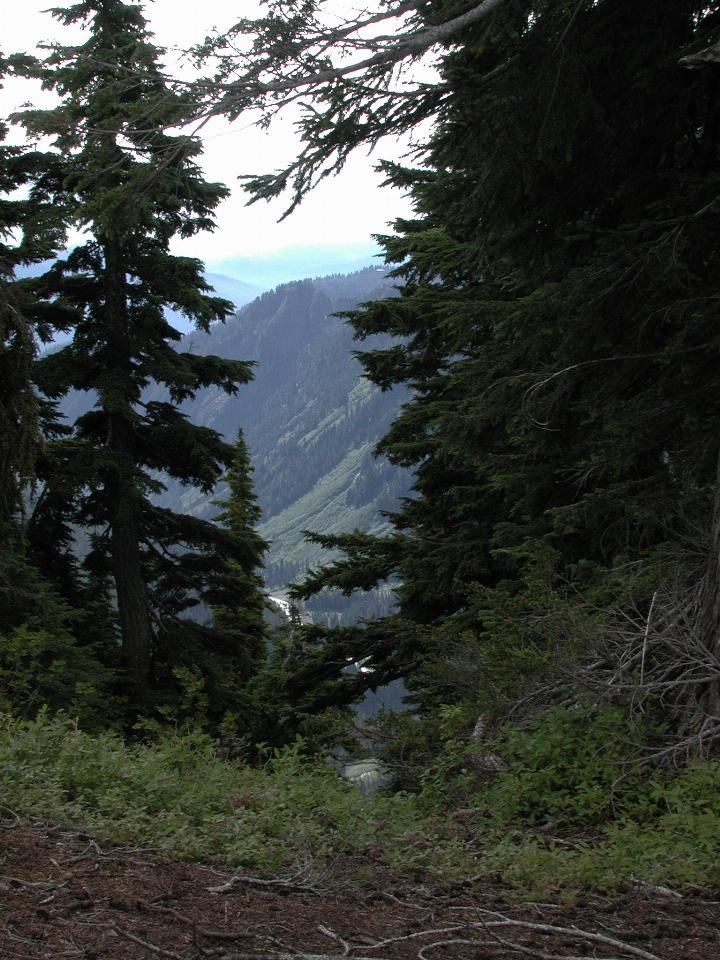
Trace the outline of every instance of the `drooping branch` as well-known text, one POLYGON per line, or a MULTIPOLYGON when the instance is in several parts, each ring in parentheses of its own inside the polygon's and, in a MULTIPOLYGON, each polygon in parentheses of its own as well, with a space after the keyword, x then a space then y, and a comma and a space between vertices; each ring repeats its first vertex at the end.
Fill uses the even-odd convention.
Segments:
MULTIPOLYGON (((279 94, 301 90, 311 90, 356 74, 371 71, 378 66, 387 69, 406 59, 419 57, 436 45, 445 43, 465 29, 486 18, 505 2, 505 0, 484 0, 463 14, 441 24, 421 28, 399 36, 378 37, 363 42, 366 47, 380 46, 378 50, 370 56, 342 66, 332 66, 273 81, 262 81, 255 77, 243 77, 225 86, 224 95, 212 109, 213 113, 233 112, 250 98, 255 99, 258 95, 279 94)), ((346 39, 351 30, 355 32, 371 23, 396 18, 418 7, 414 4, 403 4, 348 27, 327 31, 324 36, 324 47, 328 48, 335 42, 339 43, 346 39)))
POLYGON ((277 115, 293 104, 301 110, 296 125, 304 147, 288 165, 274 172, 242 177, 251 201, 272 199, 290 189, 292 198, 286 217, 322 179, 338 172, 358 145, 373 150, 384 135, 401 136, 436 115, 448 93, 440 78, 426 72, 412 75, 408 68, 428 52, 456 42, 464 30, 483 21, 503 6, 506 0, 482 0, 463 13, 438 24, 425 22, 425 5, 417 0, 395 0, 332 25, 324 0, 299 10, 292 2, 276 3, 265 18, 239 20, 229 32, 210 39, 194 51, 198 63, 214 65, 215 74, 194 84, 197 120, 202 125, 220 114, 232 120, 251 115, 261 126, 268 126, 277 115))

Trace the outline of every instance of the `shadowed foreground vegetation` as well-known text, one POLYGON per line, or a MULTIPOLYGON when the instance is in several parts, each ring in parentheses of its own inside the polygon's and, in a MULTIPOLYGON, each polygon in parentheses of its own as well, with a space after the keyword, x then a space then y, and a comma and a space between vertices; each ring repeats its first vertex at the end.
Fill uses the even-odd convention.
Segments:
POLYGON ((467 766, 452 771, 445 760, 417 791, 366 797, 338 777, 321 757, 304 759, 302 742, 272 753, 260 768, 225 757, 217 745, 202 734, 164 735, 154 742, 129 746, 112 734, 90 737, 68 719, 43 716, 28 723, 5 718, 0 739, 0 765, 3 771, 3 807, 20 815, 80 828, 102 841, 161 849, 179 858, 210 860, 265 875, 299 875, 318 885, 349 874, 361 888, 390 877, 440 888, 470 880, 501 882, 530 895, 567 894, 585 887, 616 891, 632 879, 660 885, 713 887, 719 885, 720 841, 716 827, 720 809, 720 762, 696 763, 679 774, 649 775, 642 769, 624 774, 612 741, 623 735, 621 714, 606 712, 591 723, 557 711, 529 732, 513 732, 502 744, 450 743, 444 757, 467 766), (477 772, 490 745, 505 752, 507 768, 493 776, 477 772))

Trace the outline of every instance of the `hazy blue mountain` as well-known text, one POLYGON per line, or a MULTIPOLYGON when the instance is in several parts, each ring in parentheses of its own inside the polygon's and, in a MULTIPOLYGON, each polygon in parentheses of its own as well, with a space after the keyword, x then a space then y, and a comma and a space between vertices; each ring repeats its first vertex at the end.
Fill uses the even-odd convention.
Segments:
MULTIPOLYGON (((237 310, 250 302, 263 292, 264 287, 239 280, 222 274, 206 272, 204 275, 206 280, 210 283, 217 295, 232 302, 237 310)), ((166 316, 175 328, 184 333, 190 332, 193 328, 192 322, 177 311, 166 309, 166 316)))
POLYGON ((275 287, 280 284, 309 277, 319 277, 336 273, 348 274, 378 264, 380 249, 376 243, 364 242, 351 244, 327 246, 297 246, 284 248, 264 255, 260 258, 254 255, 243 255, 212 262, 211 268, 221 273, 246 278, 253 283, 265 288, 275 287))
POLYGON ((248 283, 233 277, 211 272, 205 272, 205 278, 213 287, 217 294, 233 302, 238 309, 255 298, 266 289, 253 283, 248 283))
MULTIPOLYGON (((205 272, 204 276, 213 288, 217 295, 232 302, 237 310, 250 302, 267 288, 263 285, 252 284, 220 273, 205 272)), ((49 269, 55 261, 49 260, 40 263, 27 265, 18 269, 18 277, 36 277, 41 275, 49 269)), ((189 332, 192 328, 192 323, 176 310, 166 309, 166 315, 168 319, 176 329, 184 333, 189 332)), ((61 334, 54 341, 59 344, 67 341, 67 335, 61 334)))

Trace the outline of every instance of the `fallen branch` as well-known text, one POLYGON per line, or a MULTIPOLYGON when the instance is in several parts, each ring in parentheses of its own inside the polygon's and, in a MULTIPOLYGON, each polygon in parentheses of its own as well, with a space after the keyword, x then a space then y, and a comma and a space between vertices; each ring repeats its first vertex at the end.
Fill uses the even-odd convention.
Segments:
POLYGON ((680 900, 685 899, 683 895, 678 892, 666 887, 652 884, 634 877, 630 880, 636 886, 665 898, 672 898, 680 900))
MULTIPOLYGON (((344 960, 348 955, 342 954, 326 954, 308 953, 300 951, 285 951, 281 952, 235 952, 223 954, 222 960, 344 960)), ((352 960, 385 960, 385 958, 362 956, 354 956, 352 960)))
POLYGON ((410 934, 386 939, 379 941, 371 946, 364 947, 365 950, 374 950, 415 939, 443 934, 461 933, 475 926, 475 924, 461 924, 448 927, 416 931, 410 934))
POLYGON ((5 882, 13 885, 44 890, 56 890, 67 885, 67 881, 60 883, 51 880, 39 881, 29 881, 10 876, 0 875, 0 883, 5 882))
POLYGON ((457 944, 465 944, 475 946, 491 943, 496 941, 486 941, 474 939, 471 940, 465 939, 454 938, 435 941, 425 945, 419 949, 417 954, 418 960, 427 960, 425 952, 432 949, 450 946, 457 944))
POLYGON ((319 924, 317 930, 326 936, 336 941, 343 949, 343 955, 346 956, 350 953, 353 948, 351 944, 344 940, 341 936, 331 929, 321 924, 319 924))
POLYGON ((316 896, 322 895, 318 889, 312 886, 291 880, 275 879, 265 879, 241 875, 234 875, 228 879, 225 883, 219 885, 206 888, 208 892, 220 894, 229 892, 238 884, 267 888, 272 887, 294 890, 312 894, 316 896))
POLYGON ((0 805, 0 811, 7 813, 13 818, 12 822, 0 821, 0 828, 8 830, 16 827, 20 822, 21 818, 16 812, 4 806, 0 805))
POLYGON ((135 935, 116 926, 108 928, 118 936, 133 943, 142 947, 157 956, 168 958, 171 960, 187 960, 173 951, 168 951, 158 946, 140 938, 135 935))
POLYGON ((643 960, 662 960, 658 956, 620 940, 598 933, 582 930, 576 927, 563 927, 550 924, 544 924, 513 919, 498 913, 479 909, 478 913, 483 913, 496 919, 486 921, 482 920, 471 926, 488 930, 499 927, 510 927, 530 930, 598 943, 618 949, 627 954, 639 957, 643 960))
MULTIPOLYGON (((462 934, 472 930, 483 931, 511 950, 531 955, 541 960, 595 960, 591 957, 560 957, 556 954, 551 954, 539 949, 503 939, 495 931, 499 928, 510 928, 529 931, 601 944, 619 950, 625 954, 641 958, 641 960, 662 960, 658 956, 613 937, 573 927, 564 927, 556 925, 515 919, 496 912, 475 908, 478 914, 485 914, 489 919, 481 919, 477 922, 467 922, 451 926, 416 931, 405 935, 381 940, 371 946, 366 946, 362 948, 366 953, 413 940, 440 936, 444 938, 422 946, 417 956, 423 960, 423 952, 453 942, 471 943, 479 945, 484 941, 445 937, 449 934, 462 934)), ((361 948, 350 946, 349 952, 361 948)), ((345 941, 334 935, 344 946, 345 941)), ((346 952, 342 955, 346 957, 350 954, 346 952)))

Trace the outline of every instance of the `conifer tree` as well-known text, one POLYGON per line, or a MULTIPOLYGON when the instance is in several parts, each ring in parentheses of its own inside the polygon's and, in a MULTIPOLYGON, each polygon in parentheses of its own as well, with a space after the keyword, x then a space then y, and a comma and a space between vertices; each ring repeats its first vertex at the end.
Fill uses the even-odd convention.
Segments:
POLYGON ((198 669, 204 678, 208 707, 208 718, 215 723, 229 715, 235 716, 240 731, 256 730, 258 708, 250 689, 250 682, 262 666, 266 653, 265 600, 261 570, 267 544, 255 530, 262 515, 256 501, 252 481, 252 467, 241 429, 237 436, 232 460, 223 478, 228 488, 225 499, 213 501, 221 510, 213 519, 227 538, 225 542, 218 542, 214 548, 213 565, 199 599, 210 614, 209 623, 204 627, 190 621, 183 621, 188 633, 183 662, 190 668, 198 669))
MULTIPOLYGON (((597 601, 619 586, 620 570, 637 570, 693 527, 708 529, 715 489, 718 408, 716 308, 720 116, 716 65, 708 51, 720 22, 720 5, 690 0, 562 4, 549 2, 500 4, 490 18, 457 36, 457 49, 442 56, 444 99, 420 171, 387 164, 388 179, 412 191, 417 219, 401 222, 384 246, 402 284, 402 297, 369 306, 352 320, 360 338, 383 331, 404 338, 395 348, 361 354, 368 376, 382 387, 407 382, 416 392, 379 447, 394 462, 415 469, 415 493, 393 517, 394 533, 380 543, 350 535, 326 542, 346 551, 347 557, 299 589, 300 596, 326 585, 350 591, 390 575, 398 578, 399 614, 380 626, 317 636, 315 663, 306 659, 296 667, 307 689, 335 665, 368 656, 380 675, 411 671, 427 656, 437 658, 448 635, 468 628, 480 639, 492 630, 494 597, 523 592, 528 561, 545 550, 556 558, 558 573, 597 601)), ((706 583, 703 601, 713 625, 701 627, 708 657, 718 650, 717 592, 706 583)), ((687 568, 686 582, 702 572, 687 568)))
POLYGON ((215 502, 222 510, 214 519, 231 536, 233 547, 232 553, 228 553, 223 570, 206 598, 213 609, 213 624, 229 637, 237 638, 238 652, 245 664, 242 673, 246 679, 254 672, 254 665, 261 657, 264 651, 265 630, 263 613, 266 604, 263 592, 263 580, 259 573, 263 564, 263 557, 268 545, 256 531, 261 518, 261 511, 257 503, 252 482, 252 466, 241 429, 235 441, 233 461, 225 475, 228 491, 226 498, 215 502))
MULTIPOLYGON (((32 476, 39 439, 39 404, 32 383, 32 364, 36 351, 38 333, 44 335, 47 331, 46 324, 40 322, 41 306, 33 296, 31 283, 18 283, 16 268, 40 262, 52 255, 63 234, 63 219, 51 196, 52 161, 37 150, 4 145, 8 130, 6 122, 0 121, 0 528, 5 529, 17 510, 20 485, 32 476), (25 198, 10 197, 22 188, 26 190, 25 198)), ((13 64, 0 53, 0 90, 4 76, 23 65, 19 57, 13 64)))
MULTIPOLYGON (((192 425, 176 406, 202 387, 217 385, 230 394, 251 377, 249 364, 176 351, 180 335, 165 319, 163 308, 172 305, 203 329, 229 315, 233 305, 212 295, 198 260, 169 254, 170 241, 213 228, 213 210, 228 191, 222 185, 205 182, 198 166, 199 141, 165 132, 182 120, 186 106, 182 96, 168 86, 139 5, 118 0, 85 0, 51 12, 62 25, 84 25, 88 38, 77 46, 56 46, 36 71, 61 99, 57 109, 26 111, 21 120, 30 133, 51 136, 63 167, 63 197, 74 223, 89 236, 47 274, 42 291, 76 313, 72 342, 38 362, 36 379, 44 395, 57 401, 72 390, 91 391, 96 405, 74 423, 71 436, 58 441, 60 473, 47 478, 47 502, 59 503, 65 516, 91 533, 90 567, 109 570, 114 585, 125 661, 136 706, 146 702, 155 669, 181 655, 174 638, 179 618, 196 605, 214 571, 216 548, 233 553, 232 536, 210 523, 159 508, 150 499, 163 489, 163 473, 209 494, 234 453, 215 431, 192 425), (167 400, 148 400, 144 391, 152 380, 166 389, 167 400)), ((42 528, 42 510, 35 523, 42 528)))
MULTIPOLYGON (((5 145, 8 125, 0 120, 0 624, 5 627, 18 625, 33 604, 33 589, 26 590, 28 580, 33 580, 25 561, 26 545, 21 519, 23 490, 33 481, 41 448, 40 425, 42 405, 32 382, 32 369, 40 338, 48 337, 49 329, 42 312, 50 307, 35 296, 33 280, 17 280, 17 270, 50 258, 63 236, 63 216, 52 196, 53 163, 51 158, 32 148, 5 145)), ((4 77, 26 68, 27 60, 17 56, 7 59, 0 53, 0 88, 4 77)))
MULTIPOLYGON (((117 720, 119 707, 114 688, 112 617, 102 589, 81 591, 74 562, 58 562, 67 549, 70 533, 61 517, 51 540, 41 544, 46 557, 39 558, 34 550, 32 530, 26 523, 27 505, 43 486, 41 476, 47 465, 47 439, 52 432, 52 410, 37 394, 33 381, 33 363, 41 343, 69 324, 70 318, 60 304, 41 299, 37 292, 43 281, 17 277, 18 270, 50 259, 64 240, 64 220, 57 158, 30 147, 0 146, 0 407, 0 709, 29 717, 45 706, 70 710, 87 725, 105 725, 117 720), (42 567, 52 567, 54 575, 62 565, 63 577, 45 576, 42 567)), ((0 55, 0 80, 6 72, 25 71, 27 59, 16 55, 6 60, 0 55)), ((0 141, 6 137, 5 123, 0 124, 0 141)))

